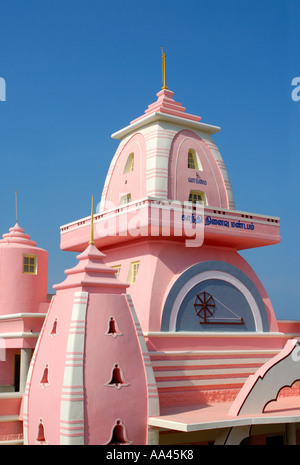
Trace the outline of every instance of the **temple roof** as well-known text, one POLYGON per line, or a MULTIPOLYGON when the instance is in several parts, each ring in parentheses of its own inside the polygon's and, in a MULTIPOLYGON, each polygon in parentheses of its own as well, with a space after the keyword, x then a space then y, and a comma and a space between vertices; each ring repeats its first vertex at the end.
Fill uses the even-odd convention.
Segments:
POLYGON ((201 117, 187 113, 186 110, 181 103, 176 102, 173 98, 174 92, 167 89, 162 89, 157 94, 157 101, 149 105, 144 114, 131 121, 129 125, 111 135, 112 139, 121 139, 133 133, 146 125, 152 124, 157 121, 165 121, 169 123, 178 125, 182 127, 199 130, 209 134, 213 134, 220 131, 220 127, 201 122, 201 117))
POLYGON ((36 246, 36 242, 32 240, 31 241, 30 235, 24 233, 24 229, 19 226, 17 222, 14 227, 9 228, 9 233, 6 233, 2 235, 3 239, 0 240, 0 245, 5 244, 21 244, 35 247, 36 246))
POLYGON ((100 252, 95 245, 89 244, 85 250, 76 257, 79 261, 75 267, 71 269, 65 270, 65 274, 67 274, 67 278, 62 283, 52 286, 57 290, 68 288, 85 286, 86 287, 100 287, 111 288, 118 289, 122 292, 126 292, 126 288, 130 285, 120 282, 115 276, 116 270, 106 265, 102 259, 106 256, 100 252))
POLYGON ((174 93, 170 90, 166 89, 162 89, 156 94, 158 98, 157 101, 149 105, 147 110, 145 110, 145 114, 133 120, 130 124, 133 124, 138 121, 149 115, 157 112, 175 116, 198 122, 201 120, 201 117, 185 113, 185 109, 181 103, 176 102, 173 98, 174 93))

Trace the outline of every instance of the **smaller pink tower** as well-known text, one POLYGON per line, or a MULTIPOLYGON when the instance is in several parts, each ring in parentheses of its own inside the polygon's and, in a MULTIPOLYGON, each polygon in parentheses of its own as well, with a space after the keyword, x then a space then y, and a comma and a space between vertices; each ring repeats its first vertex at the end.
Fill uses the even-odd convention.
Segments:
POLYGON ((17 224, 9 229, 9 233, 3 234, 0 244, 0 336, 5 345, 5 361, 1 362, 0 386, 2 391, 9 391, 14 390, 24 392, 26 379, 32 351, 34 348, 49 305, 47 297, 48 252, 36 246, 36 242, 32 240, 29 235, 24 233, 24 229, 17 224))
POLYGON ((24 233, 24 230, 16 222, 15 226, 9 229, 9 233, 3 234, 3 238, 0 242, 1 269, 0 280, 0 315, 8 313, 12 314, 19 313, 32 313, 39 312, 41 302, 47 301, 48 252, 36 246, 36 242, 32 240, 29 235, 24 233))
POLYGON ((78 264, 73 268, 66 271, 67 277, 65 281, 55 287, 58 294, 54 297, 32 359, 23 404, 24 436, 24 444, 33 445, 43 444, 84 445, 147 444, 148 438, 148 416, 158 409, 158 398, 151 366, 147 367, 148 354, 130 297, 126 295, 127 284, 121 283, 115 276, 116 271, 104 264, 104 256, 93 244, 93 219, 91 225, 91 239, 85 250, 77 256, 78 264))
POLYGON ((37 341, 50 303, 47 296, 48 251, 38 248, 36 244, 17 222, 15 226, 10 228, 8 233, 3 234, 0 244, 0 444, 21 444, 23 440, 23 427, 19 414, 32 354, 37 341))

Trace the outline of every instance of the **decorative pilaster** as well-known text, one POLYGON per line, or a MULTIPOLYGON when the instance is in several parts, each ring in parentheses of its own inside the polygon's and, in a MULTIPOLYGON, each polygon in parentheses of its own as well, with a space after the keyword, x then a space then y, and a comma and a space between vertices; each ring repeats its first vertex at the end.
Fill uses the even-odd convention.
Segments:
POLYGON ((84 445, 84 395, 83 372, 86 314, 88 296, 88 292, 75 292, 74 297, 72 313, 69 331, 66 356, 63 382, 61 398, 60 425, 60 445, 84 445))

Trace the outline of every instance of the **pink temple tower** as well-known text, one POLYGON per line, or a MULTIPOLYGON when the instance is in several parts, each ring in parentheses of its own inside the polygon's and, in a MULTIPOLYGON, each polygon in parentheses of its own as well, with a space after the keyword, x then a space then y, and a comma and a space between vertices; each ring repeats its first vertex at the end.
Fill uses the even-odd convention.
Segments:
MULTIPOLYGON (((289 343, 289 349, 278 355, 289 336, 290 324, 278 322, 270 299, 261 281, 252 268, 240 254, 241 250, 278 244, 280 240, 280 222, 278 217, 236 210, 232 187, 224 161, 213 138, 220 128, 203 122, 200 117, 191 114, 178 102, 164 80, 163 88, 157 93, 157 100, 148 106, 145 113, 111 136, 120 142, 109 168, 96 214, 61 226, 61 249, 78 253, 78 264, 66 273, 67 279, 58 285, 32 359, 23 404, 24 444, 141 444, 208 443, 209 433, 213 441, 226 441, 225 424, 241 438, 239 427, 242 420, 248 434, 253 421, 252 417, 240 419, 237 413, 246 396, 247 411, 253 409, 252 384, 263 404, 272 398, 270 388, 277 378, 276 389, 285 378, 286 354, 290 355, 297 345, 289 343), (262 367, 258 373, 268 374, 267 390, 263 382, 251 383, 252 375, 262 367), (234 418, 230 417, 229 407, 236 400, 233 406, 234 418), (277 359, 285 367, 277 372, 277 359), (90 230, 93 237, 87 246, 90 230)), ((263 422, 273 424, 274 418, 264 417, 263 422)), ((299 387, 294 386, 292 394, 299 395, 299 387)), ((264 413, 255 411, 256 416, 264 413)))
POLYGON ((115 276, 116 271, 104 264, 104 256, 95 246, 92 237, 90 243, 78 257, 78 264, 72 269, 66 271, 67 277, 65 281, 55 287, 57 294, 53 299, 32 360, 23 405, 24 443, 31 445, 41 444, 82 445, 145 444, 149 441, 147 415, 159 412, 155 398, 158 400, 155 384, 151 386, 151 367, 147 367, 147 351, 130 297, 126 295, 127 284, 120 282, 115 276))
MULTIPOLYGON (((264 354, 266 358, 282 348, 283 342, 270 298, 256 273, 238 251, 280 243, 280 223, 278 217, 236 210, 233 192, 226 166, 213 137, 221 128, 201 121, 201 117, 188 113, 184 107, 174 99, 174 93, 165 85, 157 94, 157 100, 146 109, 145 113, 111 136, 120 141, 109 168, 102 193, 99 210, 95 215, 95 246, 105 254, 104 262, 116 270, 118 279, 129 284, 128 290, 144 335, 154 372, 161 410, 206 402, 232 401, 243 384, 244 376, 237 376, 232 359, 238 354, 249 352, 256 355, 250 366, 257 366, 258 354, 264 354), (213 367, 216 361, 210 361, 211 353, 227 363, 224 377, 215 374, 213 367), (208 368, 203 376, 203 357, 208 368)), ((85 240, 90 227, 90 217, 61 226, 61 249, 80 252, 86 248, 85 240)), ((153 420, 152 426, 160 421, 153 420)))
POLYGON ((3 234, 0 244, 0 444, 17 443, 22 442, 23 434, 22 423, 19 419, 19 412, 31 358, 45 317, 50 303, 47 296, 48 252, 37 245, 17 222, 7 233, 3 234))
MULTIPOLYGON (((130 284, 129 290, 142 328, 151 344, 162 343, 167 332, 170 343, 170 333, 174 334, 174 344, 179 332, 209 333, 231 332, 233 338, 238 332, 249 333, 276 332, 278 328, 272 305, 263 285, 251 267, 239 254, 240 250, 280 243, 279 218, 236 210, 232 188, 226 167, 213 136, 221 128, 202 122, 200 117, 187 113, 182 105, 174 100, 174 93, 165 86, 157 93, 157 101, 150 105, 143 115, 132 121, 129 125, 111 136, 121 141, 110 164, 102 194, 99 211, 95 216, 95 245, 106 254, 105 262, 116 269, 121 280, 130 284), (202 321, 203 311, 197 316, 194 310, 195 297, 213 296, 214 310, 213 318, 202 321)), ((88 217, 61 227, 61 246, 63 250, 83 251, 90 222, 88 217)))

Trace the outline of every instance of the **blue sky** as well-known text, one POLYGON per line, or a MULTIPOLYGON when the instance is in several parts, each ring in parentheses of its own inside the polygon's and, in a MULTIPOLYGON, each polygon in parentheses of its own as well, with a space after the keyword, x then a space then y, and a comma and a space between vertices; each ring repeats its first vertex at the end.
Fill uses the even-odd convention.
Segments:
POLYGON ((18 191, 18 221, 38 244, 49 251, 49 290, 64 279, 64 270, 76 264, 75 254, 59 250, 59 226, 90 214, 91 194, 99 202, 108 166, 119 142, 109 136, 143 113, 161 87, 161 45, 165 47, 167 58, 167 85, 175 94, 175 99, 183 104, 189 113, 200 115, 203 122, 220 126, 223 130, 214 137, 227 167, 233 188, 237 210, 280 216, 282 241, 280 245, 251 250, 241 253, 253 267, 270 295, 277 317, 281 319, 300 319, 299 252, 299 203, 300 103, 291 99, 291 80, 300 74, 299 2, 279 0, 109 0, 0 0, 0 76, 6 80, 6 102, 0 102, 0 149, 1 171, 0 196, 0 234, 6 233, 15 222, 15 204, 14 191, 18 191))

